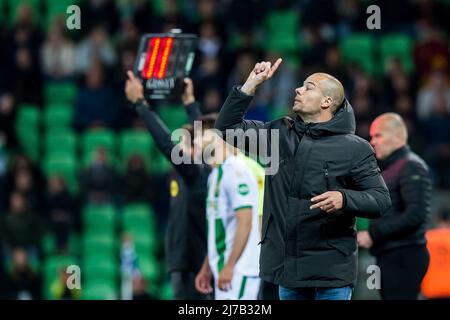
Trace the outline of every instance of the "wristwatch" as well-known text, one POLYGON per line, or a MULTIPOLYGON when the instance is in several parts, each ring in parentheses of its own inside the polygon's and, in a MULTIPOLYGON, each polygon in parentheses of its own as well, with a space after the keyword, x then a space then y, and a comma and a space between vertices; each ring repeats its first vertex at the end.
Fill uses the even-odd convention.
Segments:
POLYGON ((136 106, 143 104, 147 104, 145 98, 143 97, 139 98, 138 98, 135 103, 136 106))

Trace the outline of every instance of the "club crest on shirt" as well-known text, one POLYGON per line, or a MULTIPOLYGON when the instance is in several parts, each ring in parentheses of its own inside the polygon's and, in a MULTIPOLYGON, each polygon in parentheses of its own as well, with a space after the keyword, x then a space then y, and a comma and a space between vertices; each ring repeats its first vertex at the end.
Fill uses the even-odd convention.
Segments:
POLYGON ((249 188, 247 184, 243 183, 241 183, 240 185, 239 183, 238 190, 239 194, 240 194, 244 196, 248 194, 249 192, 249 188))

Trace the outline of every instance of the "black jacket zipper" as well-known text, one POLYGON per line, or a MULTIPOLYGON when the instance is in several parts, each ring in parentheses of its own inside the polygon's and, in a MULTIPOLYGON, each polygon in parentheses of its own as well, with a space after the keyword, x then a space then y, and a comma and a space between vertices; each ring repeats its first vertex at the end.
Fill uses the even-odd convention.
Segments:
POLYGON ((331 191, 330 189, 330 185, 328 169, 328 164, 326 161, 323 166, 325 179, 326 181, 326 187, 327 191, 331 191))

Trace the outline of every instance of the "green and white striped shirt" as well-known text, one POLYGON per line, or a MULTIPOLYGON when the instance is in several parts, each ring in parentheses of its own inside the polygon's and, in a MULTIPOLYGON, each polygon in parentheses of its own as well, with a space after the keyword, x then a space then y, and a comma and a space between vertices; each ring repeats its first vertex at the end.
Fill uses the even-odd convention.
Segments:
POLYGON ((235 268, 240 274, 248 276, 258 276, 259 272, 259 258, 260 248, 258 244, 260 236, 258 217, 258 187, 256 179, 251 170, 240 157, 230 156, 218 167, 213 169, 208 180, 207 212, 208 226, 208 253, 209 263, 216 280, 231 253, 238 223, 235 212, 240 209, 245 208, 251 208, 252 216, 252 228, 246 245, 243 252, 236 264, 235 268))

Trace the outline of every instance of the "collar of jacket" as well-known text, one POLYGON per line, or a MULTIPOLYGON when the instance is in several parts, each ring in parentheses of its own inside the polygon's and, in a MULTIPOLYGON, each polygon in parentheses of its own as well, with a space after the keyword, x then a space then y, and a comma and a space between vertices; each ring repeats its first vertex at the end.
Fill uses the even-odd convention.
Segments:
POLYGON ((388 167, 397 161, 402 158, 410 151, 410 147, 407 145, 405 146, 400 148, 392 152, 388 157, 383 160, 379 161, 380 169, 382 170, 388 167))
POLYGON ((305 123, 302 118, 297 114, 294 119, 294 124, 293 129, 301 136, 305 135, 313 138, 318 138, 324 136, 328 136, 342 134, 354 134, 356 129, 356 125, 354 113, 353 109, 347 99, 344 99, 344 101, 335 114, 329 121, 317 123, 305 123))

